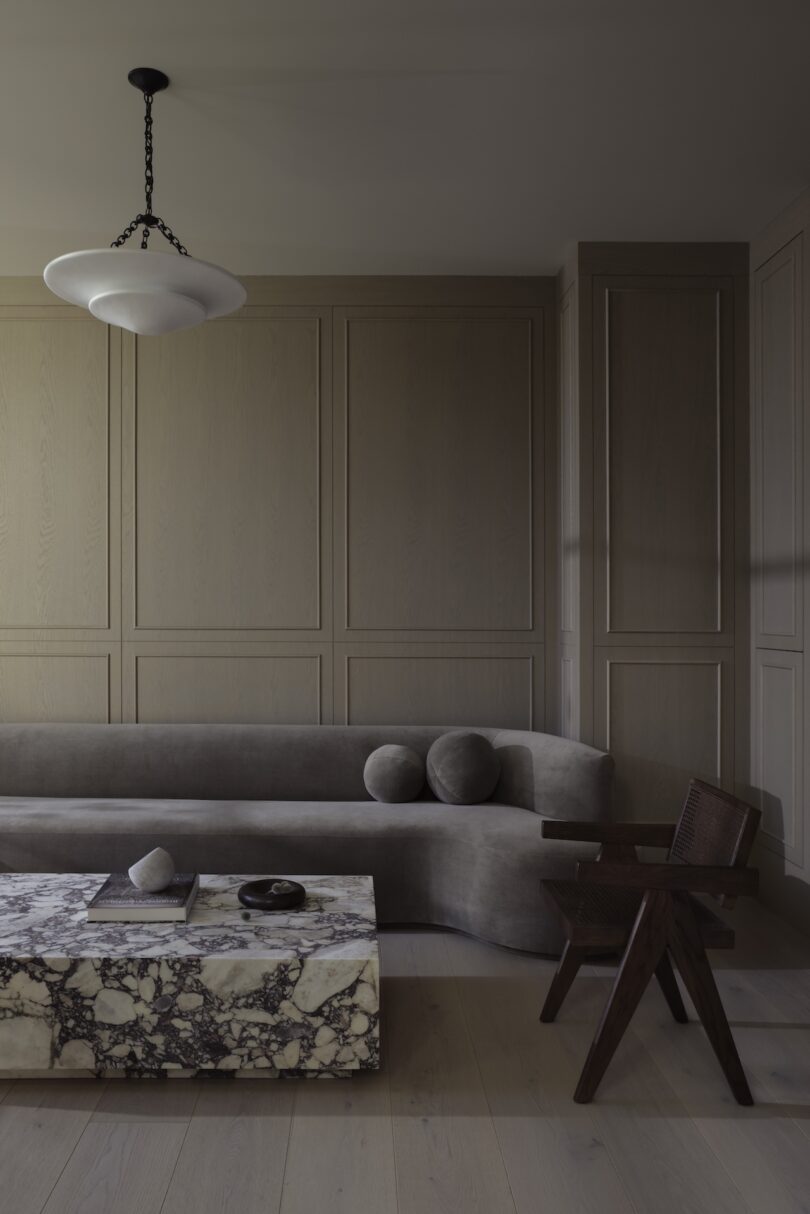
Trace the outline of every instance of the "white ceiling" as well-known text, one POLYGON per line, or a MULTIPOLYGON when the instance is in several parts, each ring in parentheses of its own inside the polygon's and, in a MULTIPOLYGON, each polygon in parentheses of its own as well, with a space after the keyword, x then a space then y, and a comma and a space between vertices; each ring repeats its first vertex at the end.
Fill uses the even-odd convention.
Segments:
POLYGON ((0 274, 36 274, 51 257, 73 249, 106 245, 142 206, 142 100, 125 79, 131 66, 161 67, 172 79, 171 89, 155 99, 155 207, 195 255, 244 274, 526 274, 554 272, 572 240, 747 240, 810 182, 810 1, 799 0, 331 0, 3 0, 0 58, 0 274))

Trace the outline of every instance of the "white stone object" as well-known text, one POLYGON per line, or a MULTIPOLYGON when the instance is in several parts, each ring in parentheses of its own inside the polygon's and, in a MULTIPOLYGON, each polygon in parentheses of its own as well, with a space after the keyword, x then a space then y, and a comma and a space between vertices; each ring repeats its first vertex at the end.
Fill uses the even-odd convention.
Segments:
POLYGON ((154 849, 130 867, 128 871, 129 878, 135 887, 146 892, 158 892, 166 888, 170 884, 175 873, 175 865, 171 855, 164 849, 159 847, 154 849))

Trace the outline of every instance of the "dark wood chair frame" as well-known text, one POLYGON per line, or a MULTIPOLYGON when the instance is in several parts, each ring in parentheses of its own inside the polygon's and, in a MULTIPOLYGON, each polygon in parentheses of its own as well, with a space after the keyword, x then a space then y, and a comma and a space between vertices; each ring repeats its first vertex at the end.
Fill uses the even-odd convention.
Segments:
POLYGON ((745 867, 759 823, 760 811, 713 787, 693 779, 678 824, 604 822, 543 821, 543 837, 602 844, 597 861, 578 863, 575 882, 543 881, 544 890, 563 923, 568 937, 539 1019, 553 1022, 579 969, 588 956, 624 949, 617 974, 573 1097, 577 1103, 590 1103, 648 984, 654 975, 676 1022, 687 1023, 688 1018, 673 969, 675 963, 737 1102, 746 1106, 754 1103, 706 953, 706 947, 731 948, 734 944, 734 931, 694 895, 709 894, 729 906, 737 896, 757 894, 758 871, 745 867), (702 806, 707 814, 733 807, 739 827, 735 837, 716 847, 717 839, 696 839, 692 828, 702 806), (639 861, 636 847, 670 848, 666 864, 639 861), (682 858, 712 859, 718 850, 724 863, 687 863, 682 858), (589 915, 589 902, 597 910, 589 915))

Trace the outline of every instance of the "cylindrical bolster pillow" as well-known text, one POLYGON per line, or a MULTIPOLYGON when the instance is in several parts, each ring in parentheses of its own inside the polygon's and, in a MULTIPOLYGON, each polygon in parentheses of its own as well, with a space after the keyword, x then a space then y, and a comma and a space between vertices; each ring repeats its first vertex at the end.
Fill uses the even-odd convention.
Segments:
POLYGON ((420 794, 425 782, 425 762, 413 749, 402 745, 388 744, 375 749, 369 756, 364 767, 364 780, 367 791, 376 801, 392 803, 412 801, 420 794))
POLYGON ((451 804, 473 804, 487 800, 495 790, 500 773, 500 760, 490 742, 481 734, 469 731, 453 731, 438 738, 429 749, 427 757, 427 777, 430 788, 439 800, 451 804))

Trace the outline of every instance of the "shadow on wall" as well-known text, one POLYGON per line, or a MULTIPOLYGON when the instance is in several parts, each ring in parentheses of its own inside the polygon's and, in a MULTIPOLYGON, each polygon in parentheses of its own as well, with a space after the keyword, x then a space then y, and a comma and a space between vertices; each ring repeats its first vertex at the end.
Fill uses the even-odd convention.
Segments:
POLYGON ((788 855, 783 854, 780 844, 785 837, 786 821, 781 799, 772 793, 750 787, 739 794, 762 807, 763 819, 752 862, 760 871, 760 897, 764 903, 786 917, 801 930, 810 936, 810 880, 793 874, 803 866, 800 858, 794 868, 788 855))
MULTIPOLYGON (((801 931, 810 936, 810 883, 790 872, 790 860, 782 853, 781 842, 785 839, 786 818, 781 797, 750 784, 738 784, 734 790, 737 796, 762 810, 762 820, 750 862, 760 873, 759 899, 766 905, 787 918, 801 931)), ((762 964, 767 966, 768 958, 762 958, 762 964)), ((784 969, 784 963, 781 957, 778 964, 784 969)))
POLYGON ((761 808, 762 812, 761 832, 765 832, 778 840, 783 840, 785 836, 785 819, 781 799, 775 795, 766 791, 752 788, 750 797, 752 804, 757 805, 761 808))
POLYGON ((698 778, 712 784, 719 784, 716 772, 689 769, 676 764, 671 764, 615 749, 611 751, 616 764, 613 792, 613 817, 617 820, 664 822, 675 822, 679 816, 691 778, 698 778))

